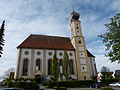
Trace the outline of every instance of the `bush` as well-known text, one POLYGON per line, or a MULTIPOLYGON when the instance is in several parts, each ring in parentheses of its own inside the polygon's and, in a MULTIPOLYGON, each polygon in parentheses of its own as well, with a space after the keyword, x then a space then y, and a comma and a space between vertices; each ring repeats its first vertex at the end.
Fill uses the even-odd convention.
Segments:
POLYGON ((55 82, 50 82, 46 84, 49 88, 52 88, 56 86, 59 87, 67 87, 71 88, 76 87, 90 87, 91 83, 92 84, 96 82, 93 80, 85 80, 77 81, 73 80, 75 81, 67 81, 57 82, 59 83, 55 82))
POLYGON ((101 86, 108 86, 110 83, 114 82, 118 82, 120 79, 106 79, 101 81, 101 86))
MULTIPOLYGON (((58 82, 49 82, 44 84, 50 88, 52 88, 56 86, 59 87, 65 87, 69 88, 80 87, 89 87, 94 84, 97 83, 95 80, 81 80, 75 81, 76 80, 72 81, 63 81, 56 83, 58 82)), ((101 82, 101 86, 107 86, 111 83, 114 82, 118 82, 120 79, 105 79, 107 80, 102 80, 101 82)))
POLYGON ((39 88, 37 84, 33 82, 9 82, 8 85, 8 87, 14 87, 18 88, 31 89, 33 90, 34 88, 34 90, 39 88))
POLYGON ((69 88, 76 87, 90 87, 91 84, 96 82, 93 80, 81 80, 79 81, 69 81, 59 82, 58 85, 59 87, 63 87, 61 86, 66 87, 71 87, 69 88))

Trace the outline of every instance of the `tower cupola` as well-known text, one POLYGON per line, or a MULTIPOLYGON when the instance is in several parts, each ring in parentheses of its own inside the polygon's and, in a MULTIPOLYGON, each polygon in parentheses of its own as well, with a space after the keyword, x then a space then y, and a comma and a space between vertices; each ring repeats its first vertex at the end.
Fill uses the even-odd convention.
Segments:
POLYGON ((78 13, 73 10, 73 13, 72 11, 70 18, 71 16, 71 20, 78 20, 80 16, 79 13, 78 13))

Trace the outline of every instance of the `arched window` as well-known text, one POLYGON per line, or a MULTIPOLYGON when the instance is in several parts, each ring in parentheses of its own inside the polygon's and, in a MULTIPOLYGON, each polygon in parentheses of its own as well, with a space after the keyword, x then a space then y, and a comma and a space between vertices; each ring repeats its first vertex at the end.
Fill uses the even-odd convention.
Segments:
POLYGON ((61 58, 59 62, 60 68, 60 73, 63 73, 63 60, 61 58))
POLYGON ((24 59, 23 62, 23 75, 26 76, 28 71, 28 59, 24 59))
POLYGON ((40 63, 41 65, 40 59, 37 59, 36 62, 36 71, 40 70, 40 63))
POLYGON ((73 60, 71 59, 69 63, 70 69, 70 74, 74 74, 73 64, 73 60))
POLYGON ((50 58, 48 61, 48 75, 51 75, 51 73, 52 61, 50 58))

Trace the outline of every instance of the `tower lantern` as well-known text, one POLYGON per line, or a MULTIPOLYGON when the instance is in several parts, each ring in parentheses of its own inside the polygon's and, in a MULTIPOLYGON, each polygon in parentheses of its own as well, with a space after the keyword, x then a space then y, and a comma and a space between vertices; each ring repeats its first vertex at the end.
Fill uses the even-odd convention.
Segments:
POLYGON ((70 18, 71 16, 71 21, 74 20, 79 20, 80 15, 78 14, 80 13, 78 13, 73 10, 73 13, 72 11, 70 18))

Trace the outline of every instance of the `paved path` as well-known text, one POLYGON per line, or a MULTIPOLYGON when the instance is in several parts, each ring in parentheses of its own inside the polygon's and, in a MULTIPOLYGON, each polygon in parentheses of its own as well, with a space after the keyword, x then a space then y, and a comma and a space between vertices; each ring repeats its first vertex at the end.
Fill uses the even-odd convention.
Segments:
MULTIPOLYGON (((67 88, 67 90, 102 90, 99 88, 67 88)), ((120 90, 120 88, 118 87, 111 87, 116 90, 120 90)), ((46 88, 46 89, 43 90, 57 90, 55 89, 51 89, 46 88)))
MULTIPOLYGON (((102 89, 96 88, 69 88, 66 90, 100 90, 102 89)), ((118 87, 111 87, 116 90, 120 90, 120 88, 118 87)))
POLYGON ((69 88, 66 90, 99 90, 101 89, 93 88, 69 88))
MULTIPOLYGON (((96 88, 67 88, 67 90, 100 90, 102 89, 96 88)), ((120 90, 120 88, 118 87, 111 87, 116 90, 120 90)), ((43 90, 55 90, 57 89, 52 89, 46 88, 43 90)), ((6 88, 4 86, 0 86, 0 88, 6 88)))

